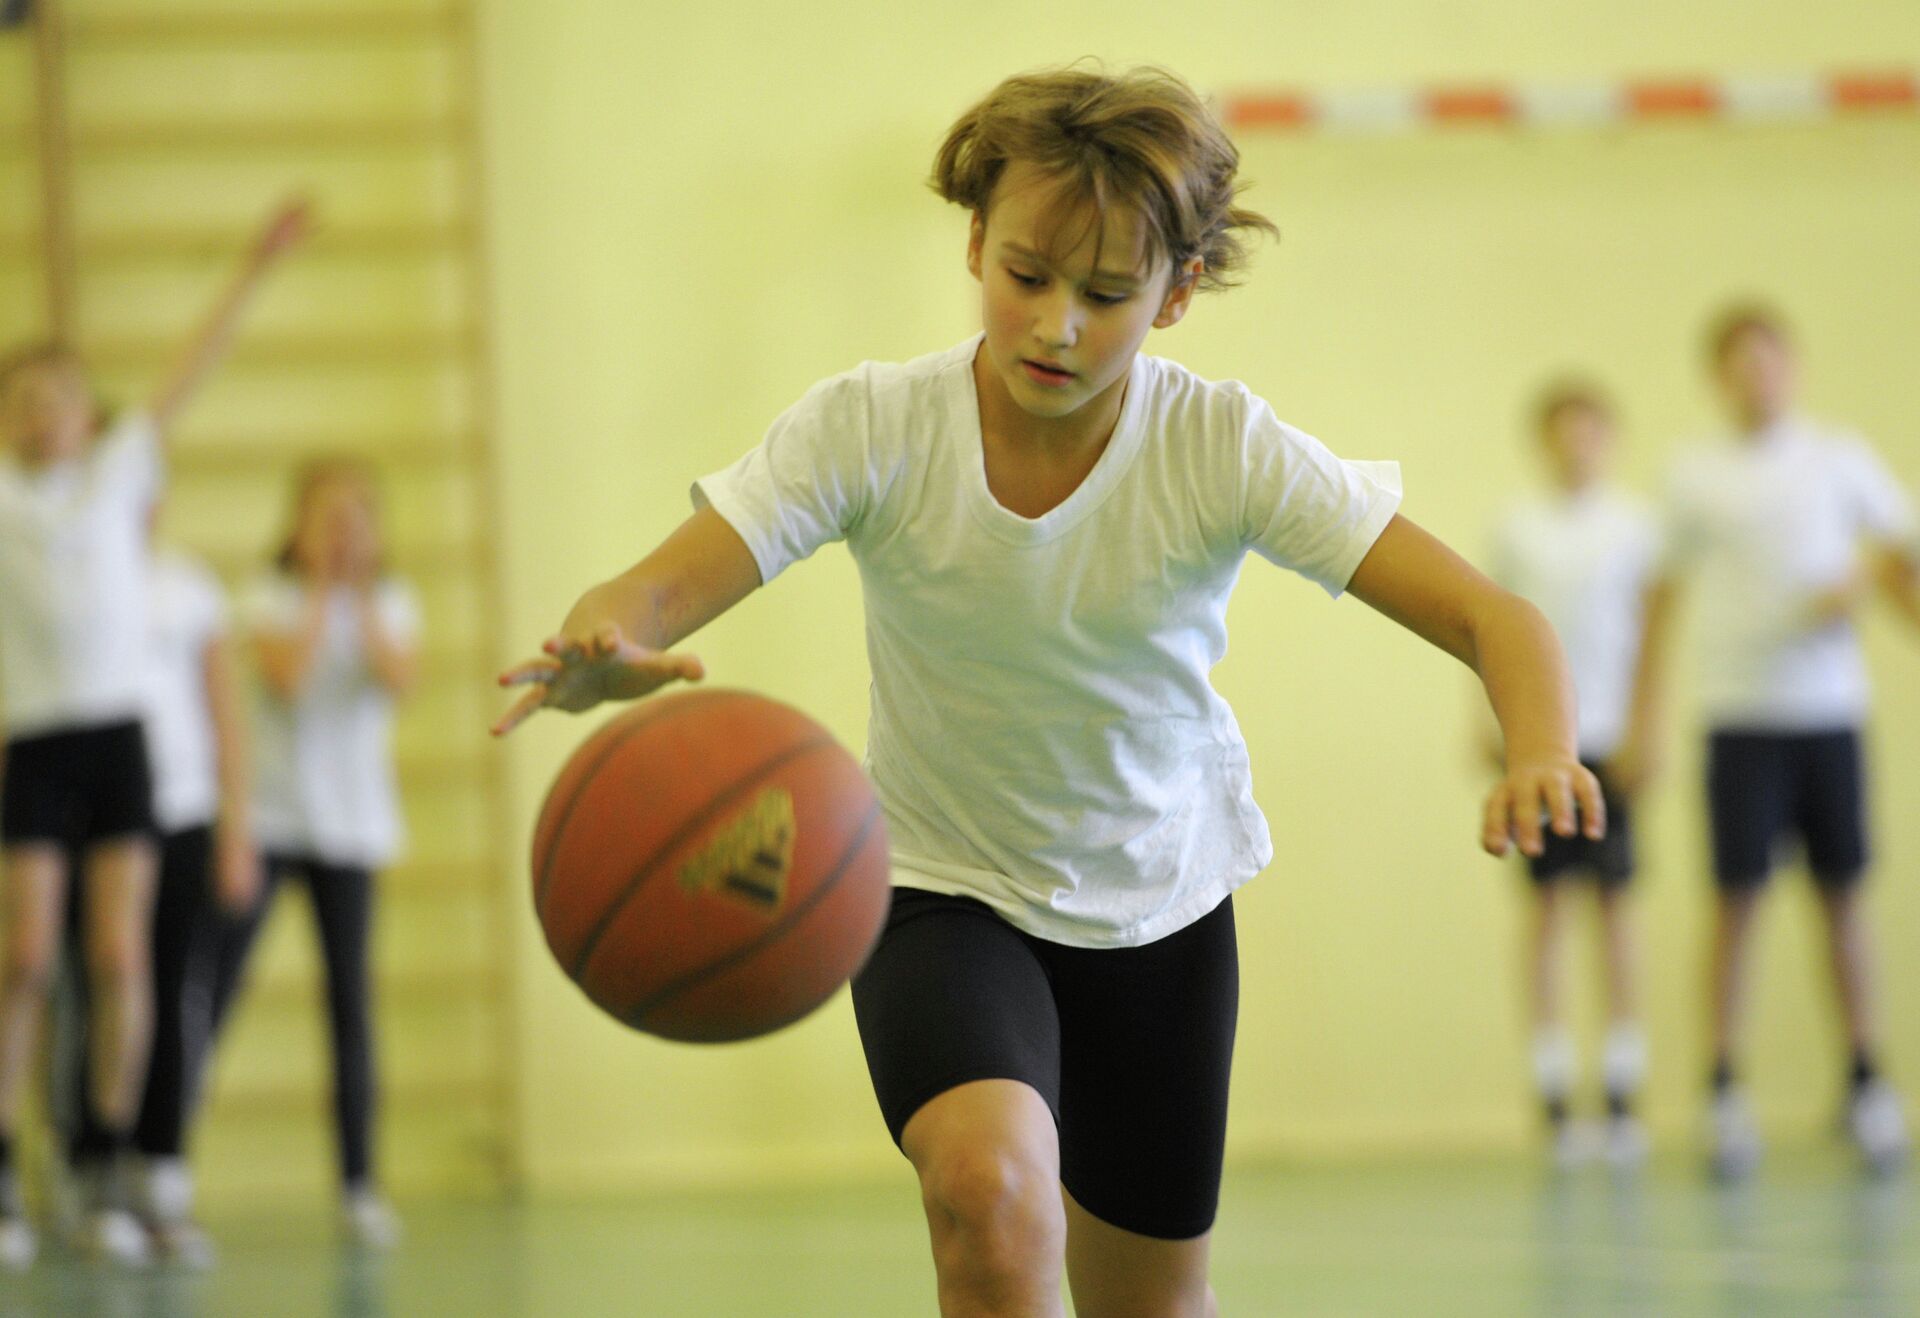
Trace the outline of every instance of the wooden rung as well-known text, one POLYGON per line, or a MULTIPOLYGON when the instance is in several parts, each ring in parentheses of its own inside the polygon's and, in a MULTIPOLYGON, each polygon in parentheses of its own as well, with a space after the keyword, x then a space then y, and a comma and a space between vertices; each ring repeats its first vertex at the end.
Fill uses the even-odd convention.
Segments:
POLYGON ((414 472, 421 469, 464 468, 472 464, 474 441, 456 436, 413 435, 405 436, 299 439, 279 437, 241 440, 220 439, 176 441, 170 453, 169 466, 178 477, 256 479, 263 475, 286 475, 313 454, 345 451, 363 457, 381 470, 414 472))
MULTIPOLYGON (((461 221, 411 223, 322 225, 301 247, 301 259, 316 258, 427 256, 458 253, 472 236, 471 227, 461 221)), ((213 226, 110 230, 78 238, 80 257, 102 262, 221 259, 236 258, 245 250, 253 235, 247 229, 213 226)))
MULTIPOLYGON (((323 1070, 311 1083, 276 1082, 250 1086, 233 1079, 215 1086, 206 1110, 213 1121, 263 1122, 289 1118, 318 1119, 327 1111, 331 1093, 323 1070)), ((490 1097, 497 1103, 504 1093, 505 1080, 495 1071, 475 1071, 463 1076, 404 1077, 385 1074, 381 1081, 382 1110, 457 1110, 471 1116, 487 1111, 480 1104, 490 1097)), ((316 1063, 324 1069, 324 1058, 316 1063)))
POLYGON ((72 41, 88 44, 137 44, 296 43, 422 40, 442 38, 457 29, 457 13, 446 8, 411 12, 359 11, 331 12, 251 13, 245 12, 76 14, 67 21, 66 33, 72 41))
MULTIPOLYGON (((462 966, 374 969, 374 997, 381 1010, 392 1006, 423 1007, 466 1005, 482 1011, 498 999, 491 996, 504 980, 501 967, 483 962, 462 966)), ((300 1009, 324 996, 324 978, 317 968, 290 968, 253 976, 236 1005, 243 1010, 250 1001, 276 1013, 300 1009)))
MULTIPOLYGON (((464 354, 474 340, 458 329, 348 334, 243 334, 232 355, 232 364, 243 369, 445 363, 464 354)), ((171 362, 179 350, 179 340, 171 335, 99 339, 81 344, 84 355, 98 369, 118 370, 160 367, 171 362)))
POLYGON ((270 121, 222 120, 179 120, 77 127, 72 135, 76 153, 135 154, 261 151, 280 153, 307 150, 351 150, 390 151, 457 146, 464 141, 467 124, 451 116, 374 120, 331 119, 270 121))
MULTIPOLYGON (((478 552, 471 544, 400 545, 393 550, 394 568, 400 575, 416 582, 436 583, 467 578, 478 579, 481 569, 478 552)), ((202 548, 199 555, 223 580, 242 581, 262 570, 266 562, 264 548, 202 548)))

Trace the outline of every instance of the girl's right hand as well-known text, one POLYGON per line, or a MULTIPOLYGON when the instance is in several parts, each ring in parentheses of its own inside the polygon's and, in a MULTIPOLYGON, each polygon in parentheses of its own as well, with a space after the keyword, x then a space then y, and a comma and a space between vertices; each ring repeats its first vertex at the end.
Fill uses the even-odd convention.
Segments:
POLYGON ((698 681, 705 675, 700 660, 689 654, 657 651, 625 639, 618 626, 607 622, 580 636, 564 634, 552 637, 541 646, 545 655, 504 671, 497 680, 502 687, 532 686, 492 727, 494 736, 506 735, 539 709, 548 707, 578 713, 610 700, 630 700, 644 696, 675 680, 698 681))

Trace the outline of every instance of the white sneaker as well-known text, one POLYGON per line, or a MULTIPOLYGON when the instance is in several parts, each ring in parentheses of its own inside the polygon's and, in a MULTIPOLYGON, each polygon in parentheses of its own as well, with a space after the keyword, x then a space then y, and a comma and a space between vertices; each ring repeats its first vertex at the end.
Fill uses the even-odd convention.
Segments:
POLYGON ((143 1215, 151 1232, 156 1253, 162 1261, 195 1270, 209 1269, 215 1262, 215 1252, 211 1239, 193 1216, 195 1189, 191 1171, 181 1158, 148 1159, 143 1170, 140 1196, 143 1215))
POLYGON ((0 1270, 22 1272, 30 1268, 38 1253, 38 1239, 33 1227, 26 1217, 11 1213, 0 1217, 0 1270))
POLYGON ((1719 1179, 1733 1181, 1745 1179, 1756 1169, 1761 1157, 1763 1146, 1757 1125, 1743 1093, 1737 1088, 1729 1087, 1714 1098, 1708 1116, 1712 1172, 1719 1179))
POLYGON ((344 1197, 342 1207, 342 1223, 345 1234, 351 1243, 368 1250, 383 1251, 391 1249, 399 1243, 402 1234, 400 1221, 390 1205, 373 1189, 350 1190, 344 1197))
POLYGON ((1605 1136, 1604 1158, 1613 1169, 1625 1171, 1638 1169, 1646 1160, 1650 1145, 1644 1125, 1634 1116, 1622 1115, 1609 1118, 1605 1136))
POLYGON ((1600 1154, 1603 1144, 1603 1132, 1592 1122, 1580 1119, 1568 1119, 1561 1122, 1552 1135, 1552 1161, 1558 1170, 1570 1170, 1591 1162, 1600 1154))
POLYGON ((1885 1080, 1875 1078, 1859 1088, 1850 1103, 1847 1123, 1850 1134, 1870 1169, 1877 1175, 1888 1175, 1898 1170, 1905 1162, 1909 1149, 1909 1137, 1899 1095, 1885 1080))
POLYGON ((134 1215, 125 1209, 111 1208, 90 1213, 81 1241, 82 1251, 92 1260, 127 1268, 144 1268, 153 1261, 152 1246, 146 1231, 134 1215))

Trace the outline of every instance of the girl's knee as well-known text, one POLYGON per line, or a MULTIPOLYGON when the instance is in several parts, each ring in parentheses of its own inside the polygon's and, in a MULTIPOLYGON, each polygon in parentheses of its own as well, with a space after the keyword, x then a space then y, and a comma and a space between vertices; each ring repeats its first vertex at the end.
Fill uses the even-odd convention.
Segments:
POLYGON ((929 1206, 973 1237, 997 1243, 997 1252, 1058 1252, 1064 1241, 1065 1222, 1056 1175, 1038 1159, 1023 1156, 1017 1151, 985 1144, 957 1144, 930 1157, 921 1171, 923 1195, 929 1206))

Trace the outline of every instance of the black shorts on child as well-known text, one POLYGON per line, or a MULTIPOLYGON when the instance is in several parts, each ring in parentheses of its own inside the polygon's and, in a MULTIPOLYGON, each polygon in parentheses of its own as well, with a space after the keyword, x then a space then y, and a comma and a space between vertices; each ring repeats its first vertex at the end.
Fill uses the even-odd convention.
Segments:
POLYGON ((0 839, 8 845, 49 842, 78 847, 152 832, 154 828, 151 774, 143 729, 138 722, 130 721, 97 727, 21 737, 7 742, 3 786, 0 790, 0 839))
POLYGON ((1608 828, 1604 837, 1596 841, 1579 834, 1566 839, 1548 830, 1544 832, 1544 850, 1540 856, 1528 860, 1530 878, 1539 884, 1565 876, 1591 877, 1607 888, 1625 885, 1632 877, 1636 866, 1631 808, 1628 798, 1618 790, 1600 762, 1582 761, 1601 784, 1608 828))
POLYGON ((1230 897, 1200 920, 1153 943, 1133 948, 1093 950, 1063 946, 1020 932, 976 900, 896 887, 881 940, 852 987, 862 1045, 883 1115, 896 1144, 912 1116, 928 1101, 957 1086, 986 1079, 1014 1079, 1037 1091, 1052 1112, 1058 1133, 1062 1185, 1083 1209, 1110 1225, 1160 1239, 1189 1239, 1210 1230, 1217 1212, 1238 994, 1237 945, 1230 897))
POLYGON ((1723 889, 1748 889, 1763 883, 1773 870, 1781 841, 1796 836, 1804 845, 1806 861, 1817 883, 1827 888, 1842 888, 1858 880, 1867 868, 1868 854, 1861 739, 1856 728, 1809 732, 1717 730, 1709 736, 1708 783, 1716 883, 1723 889))

